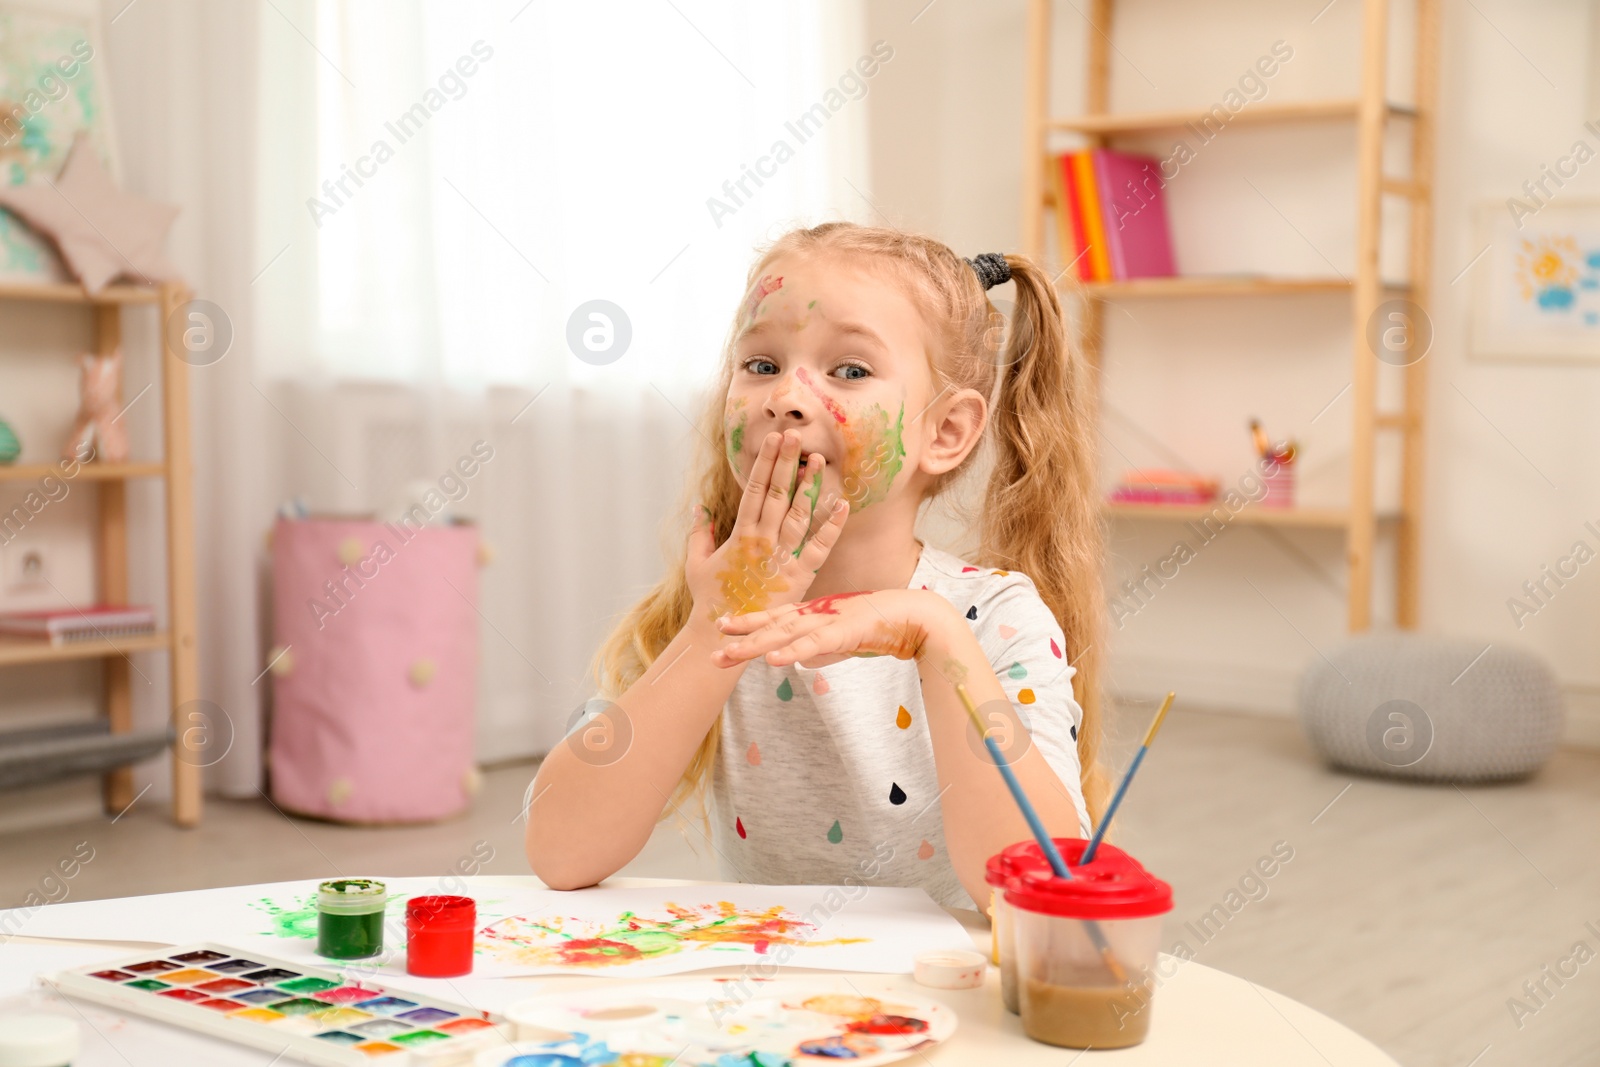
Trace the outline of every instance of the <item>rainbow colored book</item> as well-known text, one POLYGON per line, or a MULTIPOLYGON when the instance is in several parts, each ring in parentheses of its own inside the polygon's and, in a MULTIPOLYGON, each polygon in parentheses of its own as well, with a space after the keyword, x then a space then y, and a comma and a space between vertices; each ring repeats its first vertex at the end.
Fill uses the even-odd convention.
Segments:
POLYGON ((1073 154, 1069 153, 1059 157, 1052 171, 1057 206, 1056 215, 1061 253, 1080 281, 1093 281, 1093 264, 1089 257, 1089 243, 1077 190, 1072 159, 1073 154))

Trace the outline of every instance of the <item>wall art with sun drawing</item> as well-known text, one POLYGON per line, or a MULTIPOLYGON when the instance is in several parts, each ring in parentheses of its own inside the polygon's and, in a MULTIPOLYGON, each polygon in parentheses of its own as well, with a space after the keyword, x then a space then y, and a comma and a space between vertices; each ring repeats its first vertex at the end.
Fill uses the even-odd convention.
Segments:
POLYGON ((1512 357, 1524 359, 1600 359, 1600 202, 1548 203, 1536 213, 1515 215, 1501 202, 1479 208, 1473 254, 1482 257, 1468 268, 1473 278, 1471 354, 1482 357, 1512 357))

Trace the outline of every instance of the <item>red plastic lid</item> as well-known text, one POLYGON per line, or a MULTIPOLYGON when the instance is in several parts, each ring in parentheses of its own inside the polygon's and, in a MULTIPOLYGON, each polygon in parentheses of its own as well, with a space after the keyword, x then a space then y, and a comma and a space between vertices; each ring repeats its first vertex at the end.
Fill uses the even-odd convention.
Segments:
POLYGON ((1080 919, 1130 919, 1165 914, 1173 908, 1171 886, 1136 864, 1101 864, 1098 852, 1095 861, 1085 867, 1074 867, 1072 880, 1057 878, 1048 869, 1023 871, 1013 881, 1004 894, 1007 903, 1026 911, 1080 919))
POLYGON ((407 902, 406 913, 407 923, 422 926, 443 926, 474 925, 476 920, 475 900, 471 897, 455 895, 430 895, 413 898, 407 902))
MULTIPOLYGON (((1029 839, 1009 846, 986 861, 986 883, 997 888, 1007 888, 1010 881, 1026 870, 1051 870, 1037 841, 1029 839)), ((1097 850, 1089 869, 1105 866, 1142 866, 1125 852, 1113 845, 1102 843, 1097 850)), ((1069 867, 1076 870, 1077 862, 1088 845, 1087 839, 1061 837, 1052 839, 1069 867)))

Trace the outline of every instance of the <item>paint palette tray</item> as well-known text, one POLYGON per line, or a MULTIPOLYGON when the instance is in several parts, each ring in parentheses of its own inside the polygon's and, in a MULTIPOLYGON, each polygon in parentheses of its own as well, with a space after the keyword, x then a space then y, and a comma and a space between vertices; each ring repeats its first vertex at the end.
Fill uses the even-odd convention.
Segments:
POLYGON ((508 1028, 499 1016, 407 991, 395 990, 335 968, 313 967, 203 942, 156 954, 150 951, 42 977, 55 991, 310 1063, 335 1067, 376 1064, 387 1066, 470 1064, 477 1052, 506 1040, 508 1028))

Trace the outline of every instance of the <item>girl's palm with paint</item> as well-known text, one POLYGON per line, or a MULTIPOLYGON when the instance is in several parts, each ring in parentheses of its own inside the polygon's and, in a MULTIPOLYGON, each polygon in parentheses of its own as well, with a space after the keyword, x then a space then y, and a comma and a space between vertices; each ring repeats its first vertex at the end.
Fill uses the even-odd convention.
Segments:
POLYGON ((843 499, 823 500, 823 516, 816 515, 826 461, 818 452, 800 460, 801 433, 794 429, 767 434, 749 472, 730 536, 717 547, 708 514, 702 510, 690 538, 686 569, 696 614, 711 620, 724 613, 740 614, 803 600, 817 570, 821 567, 847 518, 848 510, 843 499), (798 493, 800 474, 804 474, 810 488, 798 493))
POLYGON ((771 610, 722 617, 717 623, 724 634, 745 636, 723 647, 713 656, 718 665, 733 665, 764 656, 767 663, 777 666, 800 662, 810 668, 822 667, 851 657, 892 656, 906 660, 919 658, 938 622, 952 617, 948 602, 923 590, 892 589, 871 592, 834 594, 771 610))

